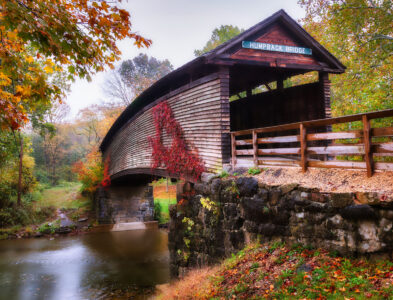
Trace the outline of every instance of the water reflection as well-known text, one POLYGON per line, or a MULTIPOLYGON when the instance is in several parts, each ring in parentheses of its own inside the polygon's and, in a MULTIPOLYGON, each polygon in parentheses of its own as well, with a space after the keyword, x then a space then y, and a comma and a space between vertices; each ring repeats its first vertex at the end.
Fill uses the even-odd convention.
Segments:
POLYGON ((142 231, 113 232, 89 234, 84 236, 60 238, 54 240, 42 239, 0 241, 0 299, 96 299, 119 298, 122 294, 125 298, 137 295, 143 299, 143 294, 157 284, 169 281, 169 269, 167 243, 167 233, 156 230, 142 231))

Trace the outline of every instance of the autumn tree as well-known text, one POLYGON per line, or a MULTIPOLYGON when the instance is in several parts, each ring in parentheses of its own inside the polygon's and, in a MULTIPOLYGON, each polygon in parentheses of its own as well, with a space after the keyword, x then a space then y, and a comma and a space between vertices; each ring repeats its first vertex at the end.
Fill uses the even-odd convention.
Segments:
POLYGON ((63 103, 62 104, 56 103, 52 107, 46 117, 46 123, 52 125, 54 129, 46 130, 41 130, 42 142, 43 148, 42 146, 43 153, 45 160, 45 166, 50 179, 52 185, 57 183, 59 177, 57 173, 59 164, 61 160, 65 155, 66 143, 67 143, 62 125, 62 124, 69 113, 70 108, 67 104, 63 103))
POLYGON ((0 126, 4 129, 8 128, 17 129, 21 127, 28 121, 29 115, 36 109, 37 105, 47 104, 60 99, 64 96, 61 87, 47 75, 57 71, 66 72, 68 79, 73 79, 77 76, 90 79, 92 74, 104 70, 105 66, 113 67, 113 63, 120 58, 120 51, 117 46, 117 41, 127 38, 133 39, 136 46, 149 46, 151 42, 131 30, 130 14, 117 6, 122 0, 109 1, 72 0, 0 0, 0 32, 1 36, 0 51, 0 126))
POLYGON ((300 0, 299 2, 306 10, 306 15, 303 20, 305 28, 323 45, 346 65, 347 69, 345 74, 331 76, 332 84, 332 106, 334 116, 384 109, 393 108, 393 95, 392 91, 393 77, 393 2, 389 0, 300 0))
POLYGON ((87 141, 88 147, 88 151, 94 148, 94 149, 98 150, 98 147, 104 137, 114 122, 123 110, 124 108, 121 104, 117 103, 112 103, 108 103, 94 104, 83 109, 79 111, 75 125, 77 134, 84 136, 87 141))
POLYGON ((164 76, 173 70, 172 64, 167 60, 159 60, 153 57, 150 57, 145 54, 140 54, 134 58, 123 61, 117 69, 113 70, 106 80, 104 87, 104 92, 112 99, 120 102, 125 106, 129 104, 146 89, 156 81, 164 76))
POLYGON ((79 180, 82 184, 82 191, 90 195, 100 183, 103 186, 110 184, 110 179, 107 173, 108 169, 108 161, 102 161, 101 153, 98 148, 102 140, 114 122, 118 117, 125 107, 118 103, 103 103, 98 105, 93 105, 81 110, 78 115, 76 123, 77 131, 79 135, 84 137, 87 141, 87 148, 86 146, 87 155, 83 158, 74 163, 73 168, 74 173, 77 174, 79 180))
MULTIPOLYGON (((77 77, 90 79, 92 74, 103 70, 106 66, 113 67, 114 62, 120 58, 120 51, 117 46, 117 41, 128 38, 133 40, 136 47, 149 46, 151 41, 146 39, 132 31, 129 13, 119 7, 120 0, 108 1, 76 0, 0 0, 0 129, 10 131, 14 134, 16 130, 20 130, 29 120, 37 122, 41 117, 56 101, 61 102, 65 91, 61 80, 56 80, 55 74, 61 74, 70 81, 77 77)), ((19 168, 18 203, 20 203, 23 163, 23 139, 19 131, 19 168)))
POLYGON ((196 56, 200 56, 203 54, 212 50, 223 43, 229 40, 243 32, 245 30, 232 25, 222 25, 218 28, 215 28, 212 33, 211 37, 209 40, 202 49, 196 50, 194 50, 195 57, 196 56))

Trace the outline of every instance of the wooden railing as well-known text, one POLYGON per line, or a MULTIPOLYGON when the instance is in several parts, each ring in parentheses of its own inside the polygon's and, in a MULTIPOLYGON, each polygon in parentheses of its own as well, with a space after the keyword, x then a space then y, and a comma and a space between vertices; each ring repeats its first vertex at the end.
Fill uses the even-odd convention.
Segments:
POLYGON ((262 165, 281 166, 300 166, 304 172, 309 167, 330 168, 367 169, 367 176, 372 176, 374 170, 393 170, 393 127, 371 128, 370 120, 393 117, 393 109, 375 112, 324 119, 246 130, 231 132, 232 167, 252 165, 258 167, 262 165), (362 129, 345 131, 331 131, 331 125, 355 122, 359 120, 362 124, 362 129))

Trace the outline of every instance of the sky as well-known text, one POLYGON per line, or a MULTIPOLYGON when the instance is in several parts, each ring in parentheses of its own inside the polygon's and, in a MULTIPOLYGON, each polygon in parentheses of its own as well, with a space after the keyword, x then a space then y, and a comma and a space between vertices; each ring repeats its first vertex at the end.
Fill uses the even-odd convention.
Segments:
MULTIPOLYGON (((221 25, 234 25, 240 28, 247 29, 281 9, 285 10, 293 19, 298 20, 304 16, 304 10, 297 4, 297 0, 200 0, 196 1, 184 0, 123 0, 122 6, 131 13, 132 30, 153 41, 153 45, 146 49, 139 49, 133 45, 133 40, 124 40, 119 42, 119 47, 122 52, 122 60, 131 59, 141 53, 145 53, 161 60, 168 59, 176 69, 177 68, 193 59, 195 49, 201 49, 210 38, 213 30, 221 25)), ((71 109, 70 118, 74 118, 79 110, 90 105, 109 100, 103 91, 103 85, 108 72, 102 72, 92 77, 92 82, 77 79, 72 85, 66 101, 71 109)))

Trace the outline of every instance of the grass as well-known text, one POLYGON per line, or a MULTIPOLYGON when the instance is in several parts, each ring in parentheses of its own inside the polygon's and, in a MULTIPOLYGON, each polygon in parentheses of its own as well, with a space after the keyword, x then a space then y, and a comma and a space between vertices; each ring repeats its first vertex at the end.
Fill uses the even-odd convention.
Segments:
POLYGON ((86 197, 82 196, 79 191, 81 187, 81 184, 76 182, 65 182, 57 186, 42 190, 42 196, 35 204, 36 208, 52 206, 58 209, 90 209, 90 200, 86 197))
POLYGON ((0 239, 6 239, 10 237, 21 236, 32 236, 38 228, 38 232, 53 233, 56 228, 47 224, 48 221, 52 221, 58 217, 56 211, 59 209, 66 213, 73 221, 77 221, 79 218, 87 216, 91 208, 91 200, 81 195, 79 191, 81 187, 81 183, 69 182, 64 182, 54 187, 49 187, 41 184, 34 192, 24 196, 22 207, 0 209, 0 239))
POLYGON ((161 215, 163 223, 165 223, 170 220, 169 219, 169 206, 173 204, 176 204, 176 185, 172 184, 168 185, 168 189, 167 191, 166 180, 165 182, 157 183, 154 184, 153 187, 154 202, 160 204, 161 208, 161 215))
POLYGON ((159 289, 157 295, 157 299, 170 299, 172 295, 179 299, 317 299, 392 299, 393 291, 393 262, 389 260, 370 261, 365 259, 361 259, 337 257, 322 249, 315 249, 298 245, 289 246, 278 242, 263 244, 257 243, 250 245, 215 268, 192 271, 185 278, 159 289))

